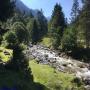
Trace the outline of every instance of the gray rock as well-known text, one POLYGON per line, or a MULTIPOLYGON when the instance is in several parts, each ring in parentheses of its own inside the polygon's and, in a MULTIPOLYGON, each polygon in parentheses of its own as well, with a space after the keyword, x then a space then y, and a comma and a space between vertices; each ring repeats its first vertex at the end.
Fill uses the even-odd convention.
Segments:
POLYGON ((85 90, 90 90, 90 86, 88 85, 86 85, 85 88, 85 90))

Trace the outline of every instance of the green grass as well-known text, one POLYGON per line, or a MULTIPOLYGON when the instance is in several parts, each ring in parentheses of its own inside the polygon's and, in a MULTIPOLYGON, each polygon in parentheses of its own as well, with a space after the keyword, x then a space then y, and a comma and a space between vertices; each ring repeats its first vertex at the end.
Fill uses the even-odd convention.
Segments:
POLYGON ((13 51, 11 49, 7 49, 3 47, 0 47, 0 60, 4 61, 2 62, 7 62, 8 61, 12 58, 13 54, 13 51), (5 55, 4 51, 5 52, 9 53, 7 54, 9 55, 5 55))
MULTIPOLYGON (((77 86, 77 85, 73 83, 72 82, 72 81, 75 77, 73 75, 65 73, 59 72, 51 67, 47 65, 44 65, 38 64, 34 61, 30 61, 30 65, 34 79, 34 81, 40 83, 44 85, 48 88, 50 89, 48 90, 67 90, 67 88, 70 89, 71 87, 75 87, 80 88, 78 87, 77 86)), ((74 89, 77 90, 84 90, 82 89, 74 89)))
POLYGON ((42 40, 41 44, 45 45, 47 47, 51 47, 52 43, 51 42, 51 38, 47 37, 44 37, 42 40))

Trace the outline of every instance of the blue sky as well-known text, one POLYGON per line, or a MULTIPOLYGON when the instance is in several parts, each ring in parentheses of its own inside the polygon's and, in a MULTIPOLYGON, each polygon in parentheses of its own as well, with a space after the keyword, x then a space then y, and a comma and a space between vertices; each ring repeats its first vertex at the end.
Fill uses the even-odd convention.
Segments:
POLYGON ((29 7, 33 9, 41 9, 41 7, 43 11, 45 16, 47 16, 45 17, 51 16, 52 12, 53 9, 55 4, 58 3, 60 3, 63 8, 64 14, 65 12, 65 17, 70 18, 70 14, 72 6, 72 4, 73 0, 20 0, 22 1, 29 7))

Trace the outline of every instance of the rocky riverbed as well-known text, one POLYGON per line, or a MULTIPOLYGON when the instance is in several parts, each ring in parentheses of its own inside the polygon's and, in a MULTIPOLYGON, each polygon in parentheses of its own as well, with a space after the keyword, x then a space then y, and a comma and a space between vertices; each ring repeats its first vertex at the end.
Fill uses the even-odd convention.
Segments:
POLYGON ((34 45, 32 46, 31 44, 30 46, 26 52, 26 55, 33 58, 39 63, 43 64, 47 64, 58 70, 66 73, 70 73, 75 75, 76 77, 81 79, 88 85, 90 85, 90 65, 87 63, 81 62, 77 60, 75 60, 71 58, 66 58, 60 57, 56 51, 52 50, 51 50, 48 48, 44 47, 40 45, 34 45))

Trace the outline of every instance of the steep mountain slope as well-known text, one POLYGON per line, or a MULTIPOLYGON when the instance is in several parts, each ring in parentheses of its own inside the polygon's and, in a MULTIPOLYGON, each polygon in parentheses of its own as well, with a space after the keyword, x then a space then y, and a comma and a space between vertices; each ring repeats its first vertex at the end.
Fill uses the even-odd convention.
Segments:
MULTIPOLYGON (((36 18, 38 18, 39 12, 38 14, 39 10, 38 9, 32 10, 34 9, 29 8, 20 0, 16 0, 16 5, 15 3, 16 7, 16 10, 20 10, 18 11, 21 12, 23 15, 23 13, 27 15, 27 16, 31 14, 36 18)), ((40 17, 42 16, 43 21, 44 20, 48 20, 47 16, 46 18, 41 12, 40 17)))
POLYGON ((20 0, 16 0, 16 9, 20 10, 21 13, 26 13, 24 14, 29 15, 31 13, 35 16, 37 14, 38 10, 33 10, 29 8, 20 0))

